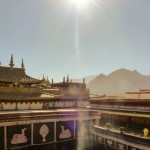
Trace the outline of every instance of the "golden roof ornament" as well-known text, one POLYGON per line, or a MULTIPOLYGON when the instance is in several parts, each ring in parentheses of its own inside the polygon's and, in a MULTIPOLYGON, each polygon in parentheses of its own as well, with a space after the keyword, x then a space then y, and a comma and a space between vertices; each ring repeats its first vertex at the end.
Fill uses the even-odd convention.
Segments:
POLYGON ((45 77, 43 73, 43 80, 45 80, 45 77))
POLYGON ((83 78, 83 84, 85 84, 85 78, 83 78))
POLYGON ((67 75, 67 82, 69 82, 69 75, 67 75))
POLYGON ((65 77, 63 77, 63 82, 65 82, 65 77))
POLYGON ((47 77, 47 81, 49 81, 48 75, 47 77))
POLYGON ((11 57, 9 66, 12 68, 13 68, 14 64, 13 59, 13 55, 11 53, 11 57))
POLYGON ((24 68, 24 64, 23 59, 22 57, 22 61, 21 66, 23 70, 24 68))

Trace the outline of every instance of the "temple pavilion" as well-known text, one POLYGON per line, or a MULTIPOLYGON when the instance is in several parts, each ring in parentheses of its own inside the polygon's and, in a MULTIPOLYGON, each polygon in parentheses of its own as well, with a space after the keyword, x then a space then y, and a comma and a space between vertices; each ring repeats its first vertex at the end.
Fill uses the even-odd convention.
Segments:
POLYGON ((21 67, 14 67, 14 64, 13 55, 11 55, 9 66, 0 66, 0 110, 4 110, 29 109, 45 109, 65 107, 76 107, 79 105, 87 105, 89 102, 89 93, 84 82, 82 83, 74 83, 70 81, 68 75, 66 80, 63 77, 63 82, 58 83, 54 83, 52 78, 52 82, 51 84, 47 77, 47 79, 44 78, 40 80, 32 77, 26 74, 23 59, 22 60, 21 67))

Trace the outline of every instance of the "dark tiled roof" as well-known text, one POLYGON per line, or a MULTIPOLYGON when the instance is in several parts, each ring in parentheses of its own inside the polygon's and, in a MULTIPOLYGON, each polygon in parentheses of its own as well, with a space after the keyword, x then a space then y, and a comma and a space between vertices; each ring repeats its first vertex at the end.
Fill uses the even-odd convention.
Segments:
POLYGON ((51 84, 49 80, 44 80, 46 79, 42 80, 43 81, 39 84, 45 86, 43 85, 47 86, 50 86, 51 84))
POLYGON ((52 87, 67 87, 72 86, 81 87, 85 87, 85 84, 81 83, 69 82, 61 82, 59 83, 54 83, 53 82, 52 87))
POLYGON ((0 87, 0 92, 1 90, 0 95, 0 99, 8 99, 6 100, 11 99, 11 100, 22 99, 27 99, 36 98, 36 99, 41 97, 42 91, 40 89, 36 88, 15 88, 11 87, 13 88, 7 87, 0 87))
POLYGON ((27 75, 26 74, 24 69, 20 68, 16 68, 6 67, 0 66, 0 82, 10 82, 17 81, 25 83, 36 83, 37 81, 37 84, 40 80, 33 78, 27 75))

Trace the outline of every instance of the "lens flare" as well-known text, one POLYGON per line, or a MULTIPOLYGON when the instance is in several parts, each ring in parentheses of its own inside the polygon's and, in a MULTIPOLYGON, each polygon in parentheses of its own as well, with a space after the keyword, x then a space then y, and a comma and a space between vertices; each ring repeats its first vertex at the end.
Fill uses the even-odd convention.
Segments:
POLYGON ((89 1, 90 0, 72 0, 73 3, 78 9, 82 9, 88 5, 89 1))

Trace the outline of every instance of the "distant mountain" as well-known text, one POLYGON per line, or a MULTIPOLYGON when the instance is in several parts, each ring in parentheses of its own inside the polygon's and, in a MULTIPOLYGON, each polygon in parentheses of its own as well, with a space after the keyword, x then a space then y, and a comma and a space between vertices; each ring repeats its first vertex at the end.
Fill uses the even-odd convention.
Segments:
POLYGON ((90 88, 90 93, 95 94, 101 94, 112 95, 116 95, 131 91, 137 91, 140 89, 150 89, 150 76, 143 75, 139 73, 139 72, 135 70, 133 71, 125 69, 120 69, 113 72, 108 75, 101 74, 99 75, 88 83, 87 87, 90 88))
MULTIPOLYGON (((87 84, 92 80, 98 76, 96 75, 92 75, 90 76, 86 76, 85 79, 85 83, 87 84)), ((82 83, 83 81, 83 79, 72 79, 73 82, 77 82, 82 83)))

